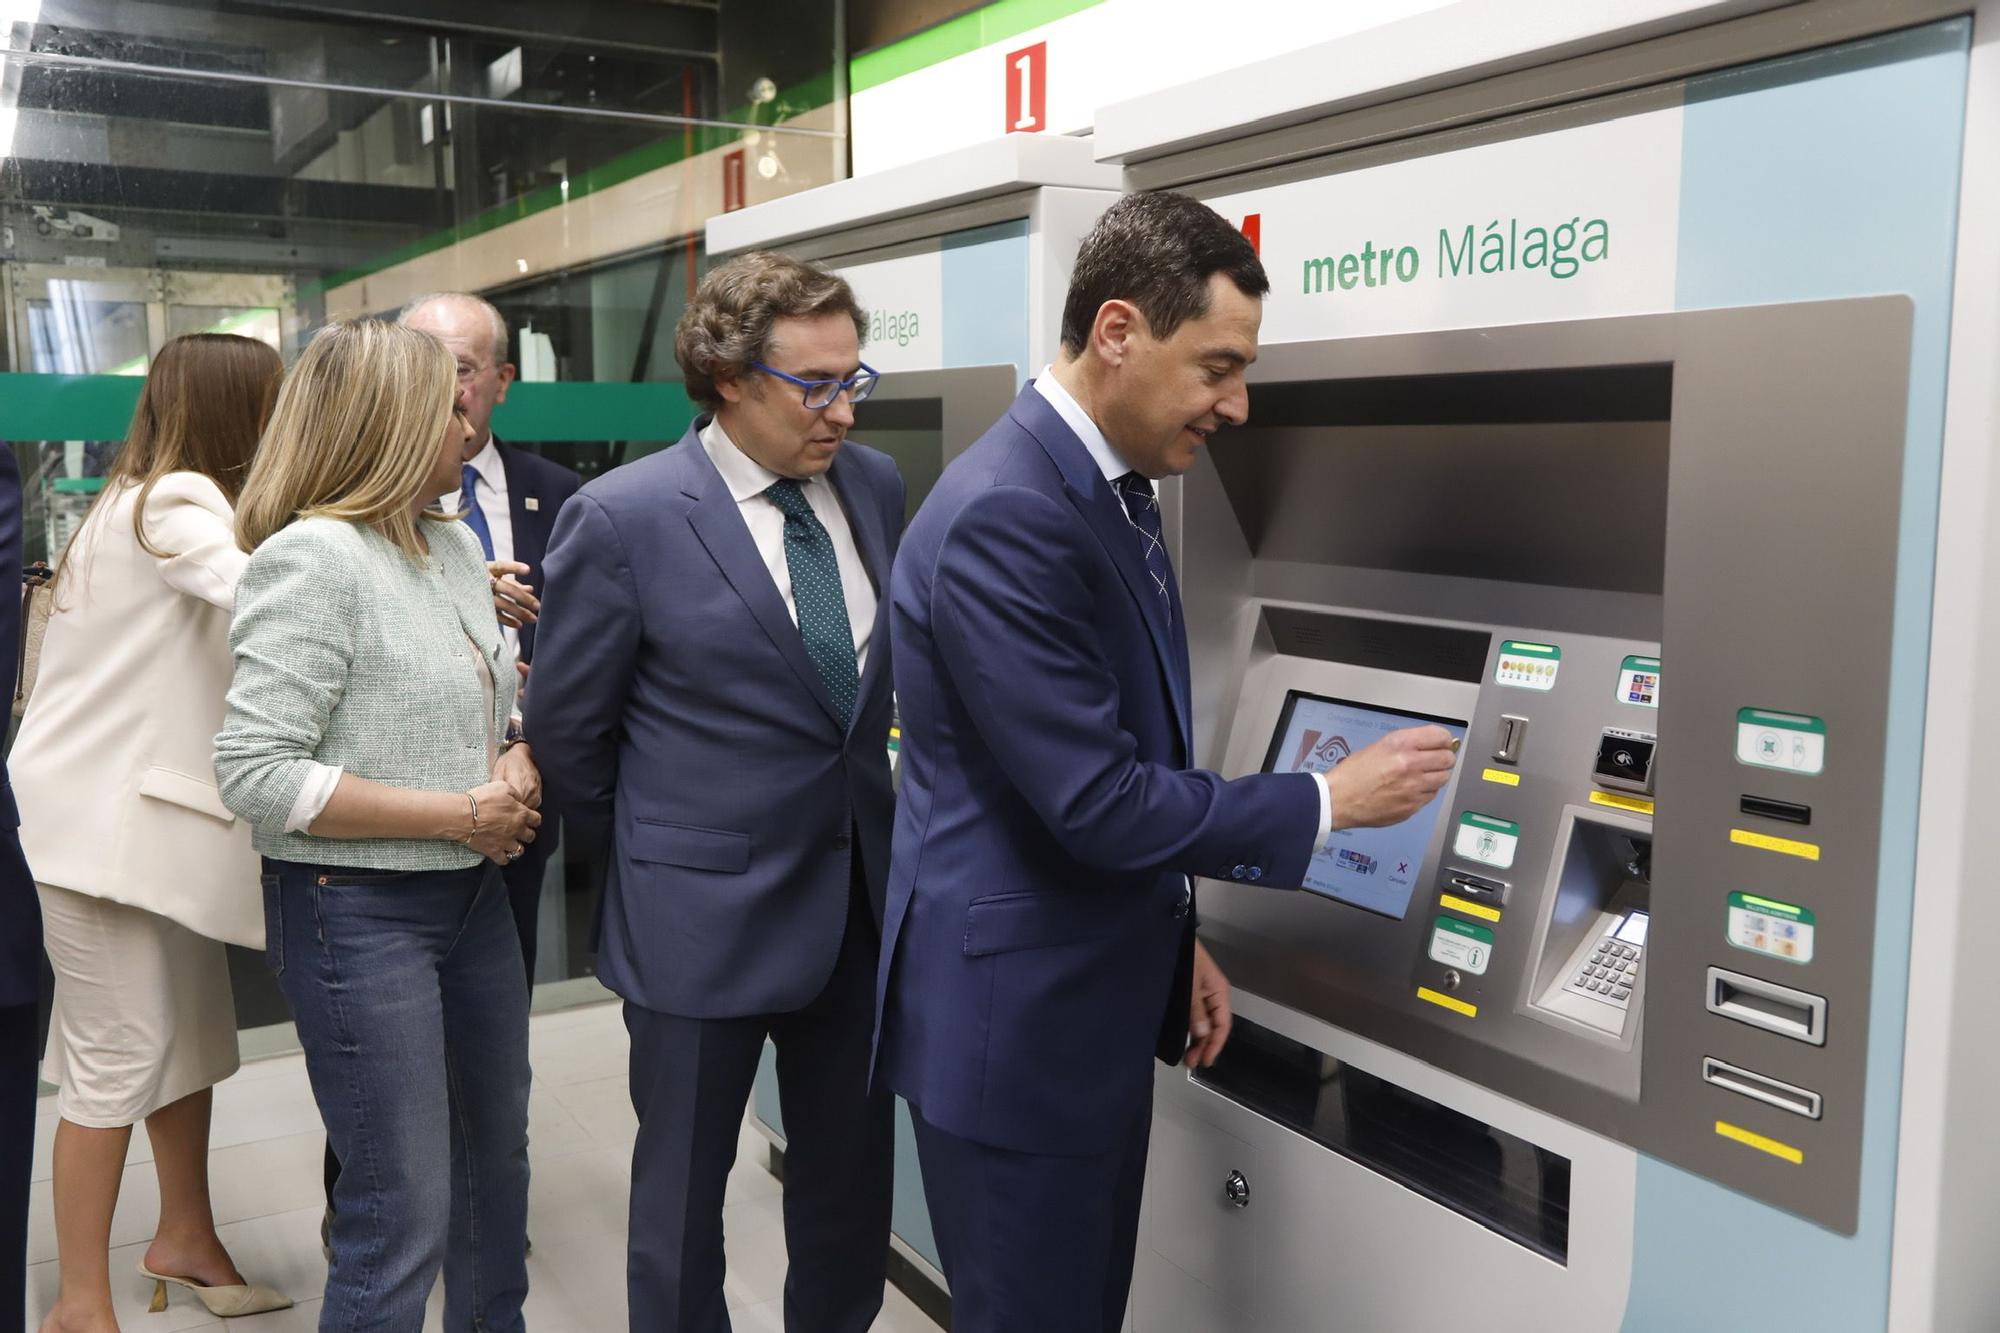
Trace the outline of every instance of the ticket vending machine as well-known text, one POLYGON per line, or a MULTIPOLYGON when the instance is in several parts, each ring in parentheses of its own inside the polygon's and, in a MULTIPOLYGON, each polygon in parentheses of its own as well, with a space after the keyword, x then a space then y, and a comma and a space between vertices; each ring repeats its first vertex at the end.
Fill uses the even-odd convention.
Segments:
MULTIPOLYGON (((948 463, 1005 413, 1021 385, 1057 354, 1062 304, 1076 247, 1099 214, 1117 197, 1123 173, 1095 160, 1087 138, 1014 134, 943 158, 846 180, 710 219, 707 235, 711 256, 770 248, 822 263, 848 279, 870 319, 862 360, 884 373, 875 393, 857 408, 851 438, 891 453, 903 474, 912 516, 948 463)), ((893 1247, 897 1255, 937 1288, 943 1287, 907 1109, 899 1105, 893 1247)), ((753 1120, 776 1149, 785 1143, 773 1054, 767 1047, 753 1098, 753 1120)))
MULTIPOLYGON (((1991 1194, 1926 1180, 1907 1119, 1959 1134, 1944 1109, 1993 1073, 1984 1034, 1947 1021, 1975 996, 1964 973, 1941 1009, 1910 943, 1923 914, 1979 901, 1976 884, 1915 873, 1926 805, 1959 795, 1922 782, 1923 754, 1978 708, 1973 695, 1925 713, 1934 606, 1952 595, 1939 518, 1959 508, 1990 559, 1983 496, 1951 494, 1939 479, 1992 445, 1948 429, 1947 358, 1992 347, 1993 288, 1955 284, 1960 236, 1991 233, 1992 189, 1960 189, 1997 69, 1974 61, 1971 19, 1871 32, 1856 6, 1800 6, 1663 43, 1685 75, 1648 81, 1644 46, 1548 78, 1609 95, 1536 109, 1534 80, 1517 74, 1226 141, 1219 129, 1149 153, 1136 125, 1181 123, 1145 104, 1099 116, 1135 184, 1187 187, 1255 236, 1272 281, 1247 425, 1222 431, 1167 504, 1189 621, 1199 758, 1226 774, 1330 768, 1389 729, 1436 723, 1460 741, 1452 782, 1408 823, 1332 835, 1297 890, 1241 874, 1197 885, 1202 935, 1235 987, 1237 1027, 1213 1069, 1162 1071, 1130 1321, 1136 1330, 1799 1330, 2000 1328, 2000 1304, 1975 1245, 1937 1246, 1936 1229, 1992 1237, 1991 1194), (1439 134, 1486 91, 1529 113, 1439 134), (1953 349, 1954 307, 1986 332, 1953 349)), ((1993 1155, 1971 1138, 1962 1168, 1992 1183, 1993 1155)), ((1202 93, 1227 107, 1229 75, 1202 93)))

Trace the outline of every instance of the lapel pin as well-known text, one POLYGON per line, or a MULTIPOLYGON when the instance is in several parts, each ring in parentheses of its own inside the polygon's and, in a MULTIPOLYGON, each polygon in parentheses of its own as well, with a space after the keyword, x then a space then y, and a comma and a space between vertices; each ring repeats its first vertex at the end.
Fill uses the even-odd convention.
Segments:
POLYGON ((524 497, 524 504, 525 510, 529 512, 538 512, 539 508, 539 499, 536 497, 524 497))

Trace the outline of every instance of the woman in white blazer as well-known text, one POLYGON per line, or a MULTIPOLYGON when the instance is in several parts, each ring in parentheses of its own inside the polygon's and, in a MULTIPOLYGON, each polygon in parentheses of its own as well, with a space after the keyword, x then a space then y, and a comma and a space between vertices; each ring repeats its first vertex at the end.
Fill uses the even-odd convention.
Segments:
POLYGON ((211 1087, 237 1070, 239 1052, 224 942, 261 948, 264 938, 258 859, 247 828, 219 799, 211 760, 233 671, 228 637, 237 581, 249 557, 235 544, 233 509, 283 372, 278 355, 259 341, 208 333, 170 340, 152 364, 129 435, 99 499, 60 561, 36 687, 10 759, 22 817, 21 842, 37 883, 57 987, 43 1076, 59 1088, 53 1176, 61 1291, 42 1333, 117 1333, 108 1268, 109 1234, 132 1124, 146 1121, 159 1181, 160 1221, 141 1270, 157 1280, 153 1309, 163 1308, 167 1280, 192 1288, 218 1316, 285 1308, 287 1298, 244 1281, 216 1234, 207 1186, 211 1087))

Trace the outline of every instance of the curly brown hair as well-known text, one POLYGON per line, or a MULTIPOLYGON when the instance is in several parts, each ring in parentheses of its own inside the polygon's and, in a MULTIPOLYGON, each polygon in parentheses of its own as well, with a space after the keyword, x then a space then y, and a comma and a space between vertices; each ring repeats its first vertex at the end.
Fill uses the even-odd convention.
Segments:
POLYGON ((768 355, 773 323, 782 318, 840 314, 852 319, 859 340, 865 342, 868 320, 846 280, 816 265, 774 252, 756 251, 733 258, 708 273, 677 324, 674 346, 689 397, 710 412, 723 402, 715 384, 719 378, 739 378, 768 355))

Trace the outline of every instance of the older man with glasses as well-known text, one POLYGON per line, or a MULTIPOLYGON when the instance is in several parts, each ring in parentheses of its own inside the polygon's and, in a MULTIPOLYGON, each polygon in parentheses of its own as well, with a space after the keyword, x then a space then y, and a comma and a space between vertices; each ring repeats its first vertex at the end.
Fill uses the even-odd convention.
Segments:
MULTIPOLYGON (((537 593, 543 586, 542 566, 559 509, 581 484, 577 474, 563 465, 497 439, 490 424, 496 408, 504 402, 517 370, 508 360, 508 327, 498 309, 470 292, 442 292, 421 297, 404 308, 399 322, 438 337, 455 357, 458 374, 458 399, 472 428, 461 462, 461 488, 440 498, 442 508, 463 512, 495 574, 495 595, 504 637, 521 665, 533 664, 536 647, 537 593)), ((559 827, 551 820, 523 858, 506 868, 504 877, 531 988, 536 974, 539 907, 547 863, 559 844, 559 827)))
POLYGON ((625 1000, 638 1135, 634 1149, 628 1263, 629 1326, 650 1333, 727 1330, 722 1214, 725 1186, 764 1040, 774 1039, 785 1129, 786 1328, 794 1333, 864 1333, 881 1307, 890 1221, 893 1102, 868 1084, 872 1001, 893 807, 887 747, 892 708, 884 596, 904 517, 905 487, 891 458, 844 438, 876 375, 858 356, 866 318, 843 279, 778 254, 750 254, 710 272, 679 324, 675 347, 691 396, 706 409, 678 444, 587 484, 562 512, 547 559, 547 587, 526 722, 549 797, 575 833, 612 842, 597 975, 625 1000))

